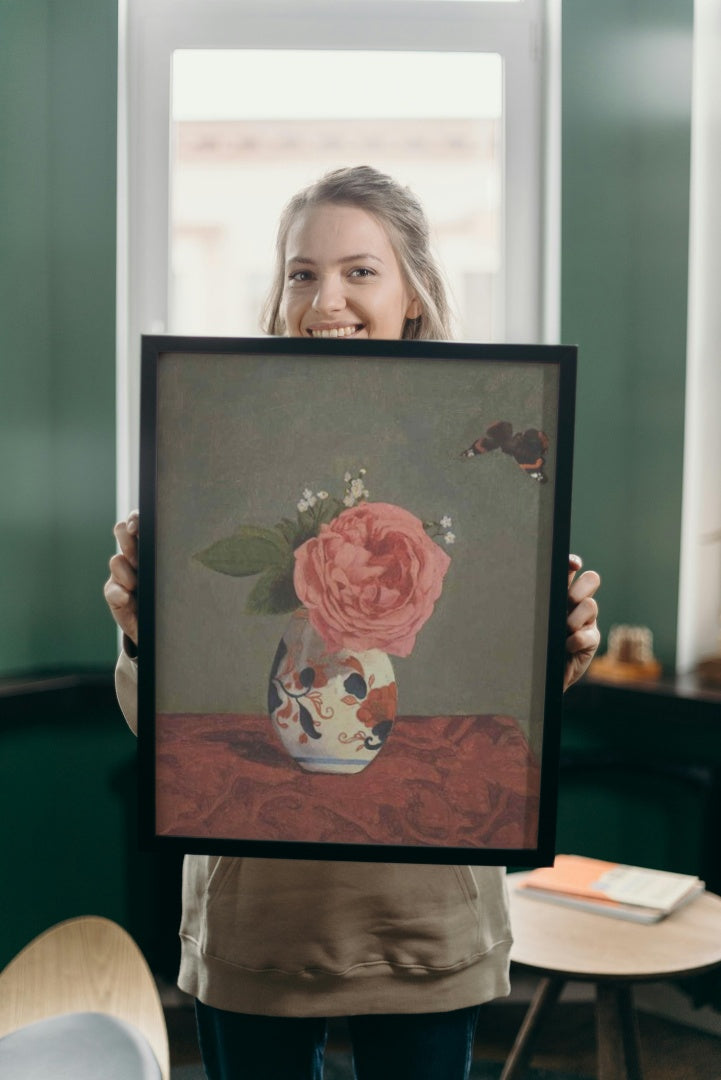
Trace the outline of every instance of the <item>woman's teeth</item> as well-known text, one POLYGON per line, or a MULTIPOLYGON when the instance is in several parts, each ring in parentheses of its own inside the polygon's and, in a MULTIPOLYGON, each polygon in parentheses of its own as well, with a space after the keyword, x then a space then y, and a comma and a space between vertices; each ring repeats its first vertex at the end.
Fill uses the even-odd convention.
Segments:
POLYGON ((322 329, 318 330, 312 329, 310 331, 311 336, 315 338, 334 338, 351 336, 361 329, 360 325, 349 326, 329 329, 322 329))

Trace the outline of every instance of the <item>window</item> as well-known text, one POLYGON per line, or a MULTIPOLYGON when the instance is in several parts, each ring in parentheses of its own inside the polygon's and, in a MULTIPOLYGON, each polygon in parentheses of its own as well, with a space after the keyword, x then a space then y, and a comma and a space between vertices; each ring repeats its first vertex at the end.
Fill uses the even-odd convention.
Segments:
POLYGON ((136 501, 140 334, 148 332, 254 334, 267 288, 275 227, 281 207, 296 190, 331 168, 364 160, 409 183, 425 203, 458 316, 458 336, 472 340, 555 340, 557 317, 555 310, 557 246, 554 229, 544 231, 544 176, 553 159, 543 153, 549 131, 547 57, 556 0, 395 0, 304 0, 303 6, 281 0, 126 0, 120 6, 118 348, 118 506, 122 514, 136 501))
POLYGON ((502 279, 502 123, 503 77, 501 58, 496 54, 290 50, 185 50, 174 53, 172 73, 173 137, 171 147, 169 330, 174 333, 257 335, 263 298, 271 278, 276 224, 284 204, 293 193, 329 169, 369 162, 411 187, 421 199, 431 222, 436 250, 447 275, 458 318, 457 337, 474 340, 498 340, 503 336, 502 279), (257 86, 264 85, 263 100, 257 101, 257 86))

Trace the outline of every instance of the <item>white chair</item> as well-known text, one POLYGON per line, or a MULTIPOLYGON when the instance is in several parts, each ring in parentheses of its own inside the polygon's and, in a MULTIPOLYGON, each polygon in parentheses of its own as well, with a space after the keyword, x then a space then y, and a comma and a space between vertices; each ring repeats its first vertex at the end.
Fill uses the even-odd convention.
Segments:
POLYGON ((119 925, 102 917, 86 916, 59 923, 34 939, 0 972, 0 1077, 25 1080, 169 1080, 170 1070, 167 1032, 163 1010, 153 976, 133 939, 119 925))

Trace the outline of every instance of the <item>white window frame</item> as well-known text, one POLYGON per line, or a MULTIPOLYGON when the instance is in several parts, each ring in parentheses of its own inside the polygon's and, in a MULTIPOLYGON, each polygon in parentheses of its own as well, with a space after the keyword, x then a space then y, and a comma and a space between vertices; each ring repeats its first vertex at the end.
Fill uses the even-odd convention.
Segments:
POLYGON ((718 137, 721 114, 718 89, 718 66, 721 55, 721 0, 696 0, 694 7, 688 311, 686 373, 683 495, 678 610, 676 670, 680 675, 691 673, 700 660, 718 655, 721 647, 721 549, 718 536, 721 525, 721 430, 718 423, 718 404, 721 400, 721 366, 718 353, 721 320, 718 293, 721 282, 721 257, 718 241, 721 219, 717 191, 721 176, 721 148, 718 137))
POLYGON ((504 111, 506 134, 504 157, 505 322, 504 341, 558 341, 560 261, 560 0, 473 0, 218 0, 119 0, 117 347, 117 500, 119 517, 137 504, 138 484, 140 334, 166 332, 168 311, 171 64, 175 49, 334 49, 498 52, 504 59, 504 111))

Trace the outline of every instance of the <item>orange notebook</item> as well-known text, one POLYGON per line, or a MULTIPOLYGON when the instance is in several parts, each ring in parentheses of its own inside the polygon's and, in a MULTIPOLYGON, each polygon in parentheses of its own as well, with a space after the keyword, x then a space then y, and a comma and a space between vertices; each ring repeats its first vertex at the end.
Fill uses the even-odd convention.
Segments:
POLYGON ((655 922, 704 891, 704 884, 696 876, 673 873, 572 855, 557 855, 553 867, 544 867, 531 871, 517 887, 529 897, 642 922, 655 922))

